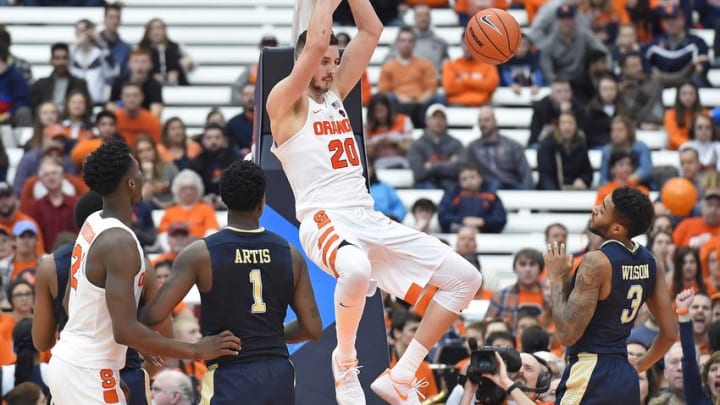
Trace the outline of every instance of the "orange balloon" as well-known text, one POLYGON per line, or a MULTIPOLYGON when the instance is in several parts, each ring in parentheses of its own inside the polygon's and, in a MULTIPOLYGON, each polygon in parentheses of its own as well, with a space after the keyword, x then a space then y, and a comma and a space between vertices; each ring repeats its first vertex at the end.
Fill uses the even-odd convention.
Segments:
POLYGON ((698 201, 698 193, 693 183, 686 179, 681 177, 676 177, 667 181, 663 186, 661 190, 661 201, 674 215, 681 216, 688 216, 698 201))

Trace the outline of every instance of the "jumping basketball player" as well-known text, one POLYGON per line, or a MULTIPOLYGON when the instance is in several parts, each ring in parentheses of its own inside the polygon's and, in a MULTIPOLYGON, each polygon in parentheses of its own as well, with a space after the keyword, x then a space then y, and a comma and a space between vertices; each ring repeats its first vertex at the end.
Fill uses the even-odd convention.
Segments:
POLYGON ((167 317, 195 283, 201 294, 201 327, 203 335, 214 334, 225 329, 230 330, 242 339, 244 349, 236 356, 228 356, 208 362, 209 368, 203 379, 202 404, 214 405, 242 403, 291 405, 295 403, 294 389, 295 375, 286 344, 319 339, 322 332, 322 325, 304 258, 299 251, 280 236, 259 226, 259 219, 264 209, 265 179, 261 169, 250 161, 236 161, 223 171, 220 180, 220 195, 228 210, 228 226, 216 233, 190 245, 178 255, 169 278, 163 285, 157 296, 141 312, 140 318, 150 325, 167 317), (288 306, 292 307, 297 316, 295 321, 283 324, 288 306))
POLYGON ((137 321, 137 309, 145 278, 145 263, 142 249, 134 233, 129 227, 134 205, 141 200, 142 180, 138 164, 123 141, 113 140, 105 143, 88 157, 84 166, 84 181, 103 198, 103 210, 89 216, 81 230, 71 255, 68 320, 52 353, 49 369, 49 386, 55 403, 59 405, 72 404, 103 404, 112 403, 127 404, 118 382, 119 370, 123 367, 128 344, 145 352, 177 358, 199 358, 208 359, 237 354, 240 348, 240 340, 228 331, 204 339, 194 345, 167 339, 137 321))
POLYGON ((466 307, 482 283, 481 275, 472 265, 437 239, 404 226, 373 210, 373 200, 367 189, 355 139, 342 101, 356 84, 367 67, 383 28, 368 0, 348 0, 358 31, 340 59, 336 38, 331 33, 332 15, 340 0, 316 0, 307 31, 300 35, 295 50, 296 61, 291 73, 274 87, 268 97, 267 106, 274 142, 272 150, 281 162, 294 194, 301 242, 308 256, 325 271, 337 278, 335 294, 336 329, 338 345, 332 354, 332 369, 335 380, 337 402, 341 405, 366 403, 358 377, 358 365, 355 344, 358 327, 372 279, 384 290, 413 304, 427 283, 439 289, 427 310, 414 338, 396 365, 376 379, 370 388, 390 404, 420 404, 415 387, 415 372, 431 348, 452 324, 460 311, 466 307))
POLYGON ((572 258, 565 254, 565 245, 555 242, 548 244, 545 259, 551 286, 553 315, 560 340, 567 348, 569 363, 557 388, 556 404, 582 404, 609 405, 617 403, 639 403, 638 372, 645 371, 657 362, 677 339, 677 327, 666 285, 664 271, 659 271, 652 253, 631 239, 646 232, 653 219, 653 206, 648 197, 635 189, 623 187, 617 189, 592 211, 590 230, 607 241, 597 251, 587 252, 574 275, 570 274, 572 258), (659 333, 646 354, 632 364, 628 360, 626 342, 639 309, 645 301, 659 326, 659 333))

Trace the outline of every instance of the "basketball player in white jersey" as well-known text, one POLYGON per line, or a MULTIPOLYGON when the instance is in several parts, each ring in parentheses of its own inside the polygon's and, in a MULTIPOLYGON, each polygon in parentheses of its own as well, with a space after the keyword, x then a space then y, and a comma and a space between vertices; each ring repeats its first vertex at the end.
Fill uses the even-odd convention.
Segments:
POLYGON ((482 283, 481 275, 472 265, 437 239, 394 222, 382 214, 373 210, 373 201, 367 189, 352 129, 342 102, 366 70, 383 28, 368 0, 348 0, 358 31, 340 58, 337 41, 331 33, 332 15, 340 0, 316 0, 307 31, 299 36, 295 53, 296 62, 291 73, 274 87, 268 97, 267 107, 274 139, 273 152, 280 160, 294 192, 301 242, 309 257, 324 270, 337 278, 335 297, 336 327, 338 345, 332 355, 332 367, 336 388, 336 398, 339 404, 366 404, 358 378, 358 365, 355 343, 358 326, 372 280, 387 292, 414 304, 427 283, 439 289, 430 304, 413 340, 396 365, 377 378, 371 386, 374 392, 391 404, 420 404, 416 390, 415 372, 431 348, 449 328, 461 310, 465 308, 482 283))
POLYGON ((124 365, 128 345, 141 351, 177 358, 209 359, 238 353, 240 340, 229 332, 206 338, 194 345, 165 338, 137 321, 138 304, 145 279, 145 262, 142 249, 130 225, 134 205, 141 200, 142 180, 138 163, 132 156, 128 146, 122 141, 109 141, 88 157, 84 166, 84 180, 91 189, 103 197, 103 210, 90 215, 85 222, 73 248, 68 291, 68 321, 53 349, 49 369, 49 386, 55 404, 125 404, 126 400, 120 388, 119 371, 124 365))

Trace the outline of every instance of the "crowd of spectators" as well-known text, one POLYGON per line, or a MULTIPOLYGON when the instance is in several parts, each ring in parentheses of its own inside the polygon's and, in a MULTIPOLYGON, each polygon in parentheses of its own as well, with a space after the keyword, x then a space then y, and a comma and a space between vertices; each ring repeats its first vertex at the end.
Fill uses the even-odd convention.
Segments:
MULTIPOLYGON (((509 219, 498 190, 594 190, 599 201, 617 187, 628 186, 647 192, 659 190, 666 179, 677 175, 692 181, 698 192, 694 210, 686 217, 671 216, 660 201, 656 203, 657 217, 646 239, 666 277, 672 297, 691 287, 695 293, 688 307, 699 361, 679 361, 692 356, 687 340, 669 351, 664 362, 639 377, 643 404, 694 404, 702 394, 714 402, 717 398, 720 327, 720 112, 702 103, 699 90, 711 86, 707 72, 720 64, 720 7, 710 1, 626 2, 603 0, 532 0, 505 2, 482 0, 371 0, 385 25, 400 27, 380 67, 376 83, 363 76, 362 95, 370 190, 379 209, 393 219, 444 238, 453 233, 457 251, 482 271, 482 262, 476 242, 478 233, 502 233, 509 219), (463 26, 476 11, 486 7, 525 8, 529 22, 514 58, 497 67, 476 60, 465 46, 463 26), (532 113, 525 145, 504 133, 491 100, 498 87, 508 88, 519 99, 530 95, 532 113), (377 174, 394 168, 412 172, 414 189, 442 189, 441 200, 419 199, 406 208, 393 186, 377 174), (637 138, 638 131, 666 132, 668 150, 677 150, 679 170, 653 167, 651 148, 637 138), (465 143, 456 136, 451 108, 465 108, 477 113, 473 139, 465 143), (459 22, 450 42, 433 30, 433 9, 453 7, 459 22), (715 44, 707 44, 689 28, 715 29, 715 44), (666 109, 661 96, 666 88, 677 89, 674 104, 666 109), (602 154, 597 177, 590 158, 591 150, 602 154), (527 149, 536 150, 536 167, 526 160, 527 149), (690 397, 684 385, 693 384, 695 396, 690 397), (462 52, 450 58, 455 44, 462 52)), ((73 218, 75 203, 88 190, 81 177, 83 159, 108 139, 123 138, 135 153, 144 178, 143 200, 135 209, 132 226, 160 276, 167 275, 177 253, 191 241, 220 229, 216 214, 225 208, 217 194, 221 170, 252 151, 257 64, 247 65, 232 86, 229 103, 243 107, 238 115, 226 118, 220 109, 209 110, 201 133, 190 133, 183 117, 164 115, 163 87, 191 85, 196 63, 183 45, 170 39, 171 28, 161 18, 150 18, 137 45, 124 41, 121 5, 106 4, 102 22, 81 18, 74 24, 74 38, 52 44, 47 51, 52 70, 47 77, 33 78, 31 64, 12 52, 10 29, 0 28, 0 125, 31 128, 32 137, 20 146, 24 152, 11 178, 7 146, 0 147, 0 272, 4 313, 0 313, 0 363, 6 371, 21 355, 13 343, 32 314, 34 270, 41 255, 72 239, 77 231, 73 218)), ((428 382, 421 393, 441 401, 455 385, 445 370, 465 371, 468 361, 467 338, 474 337, 482 344, 512 346, 525 353, 523 371, 511 377, 538 391, 528 393, 539 403, 551 402, 564 365, 563 350, 555 338, 542 253, 527 247, 514 252, 512 268, 518 279, 500 289, 489 271, 476 299, 489 305, 484 317, 455 324, 417 374, 428 382), (541 385, 539 375, 548 373, 551 377, 541 385), (456 367, 434 367, 433 362, 456 367)), ((173 391, 175 397, 193 403, 205 365, 186 359, 169 359, 168 370, 154 376, 153 396, 173 391)), ((411 339, 424 310, 386 296, 389 354, 396 359, 411 339)), ((637 356, 647 349, 658 326, 642 310, 628 344, 628 355, 637 356)), ((190 342, 200 336, 193 310, 176 307, 175 334, 190 342)), ((342 3, 335 16, 340 47, 351 41, 347 3, 342 3)), ((71 5, 67 0, 0 0, 0 5, 31 6, 71 5)), ((556 222, 546 227, 545 241, 568 242, 567 226, 556 222)), ((28 378, 14 381, 16 394, 38 399, 48 388, 37 378, 41 392, 27 387, 28 378)), ((604 241, 586 231, 587 247, 575 253, 575 263, 604 241)), ((257 49, 281 45, 273 35, 265 35, 257 49)), ((2 386, 2 393, 11 405, 12 387, 2 386)), ((76 1, 72 5, 98 6, 102 1, 76 1)))

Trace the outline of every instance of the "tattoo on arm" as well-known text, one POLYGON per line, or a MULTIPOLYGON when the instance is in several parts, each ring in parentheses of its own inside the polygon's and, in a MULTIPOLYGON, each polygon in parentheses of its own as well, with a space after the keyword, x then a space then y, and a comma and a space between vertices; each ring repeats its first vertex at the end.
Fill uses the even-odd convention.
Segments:
POLYGON ((602 263, 594 254, 588 254, 578 268, 575 286, 570 291, 569 282, 561 285, 553 285, 551 289, 552 293, 552 300, 553 316, 556 326, 558 336, 563 344, 569 345, 575 343, 584 332, 591 319, 597 304, 601 282, 601 269, 602 263))

